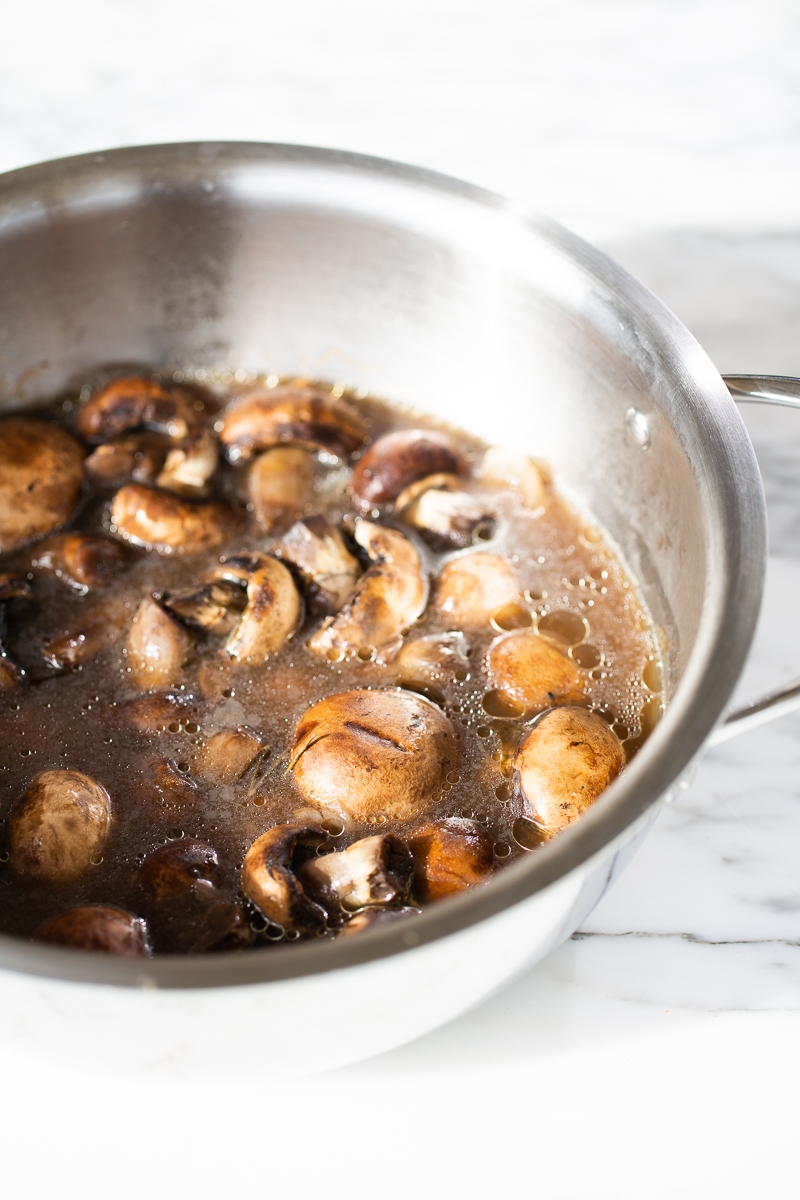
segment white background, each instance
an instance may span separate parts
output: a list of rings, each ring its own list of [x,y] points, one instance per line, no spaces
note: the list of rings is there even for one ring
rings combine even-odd
[[[245,1074],[226,1085],[140,1082],[69,1070],[7,1052],[0,1068],[0,1187],[8,1197],[316,1196],[618,1198],[796,1197],[800,1192],[796,1147],[800,1066],[800,720],[790,718],[707,757],[691,790],[662,816],[637,861],[573,941],[513,987],[442,1031],[370,1063],[291,1085]],[[800,371],[800,3],[777,0],[523,0],[327,0],[71,0],[0,2],[0,171],[45,158],[127,143],[215,138],[293,141],[338,146],[421,163],[508,193],[609,247],[677,308],[724,370]],[[796,598],[800,584],[800,429],[793,413],[752,421],[771,499],[774,542],[766,615],[743,694],[800,672]],[[308,1037],[336,1037],[323,1012]]]

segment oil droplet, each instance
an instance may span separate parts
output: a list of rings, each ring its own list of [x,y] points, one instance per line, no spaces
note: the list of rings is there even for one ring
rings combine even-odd
[[[507,843],[501,842],[496,842],[493,848],[495,857],[503,859],[510,855],[511,849]]]
[[[661,691],[662,687],[662,675],[660,663],[654,658],[649,658],[645,665],[642,674],[643,681],[649,690],[657,693]]]
[[[511,603],[496,611],[490,618],[491,625],[497,632],[508,632],[516,629],[529,628],[532,624],[532,618],[531,613],[520,605]]]
[[[525,709],[501,691],[495,689],[485,694],[482,700],[482,707],[487,714],[495,718],[508,719],[517,719],[523,715]]]
[[[589,636],[589,624],[584,618],[568,610],[559,609],[543,615],[539,620],[537,628],[541,635],[561,646],[575,646]]]
[[[266,802],[266,796],[258,795],[253,798],[253,804],[257,806],[264,806]]]
[[[590,670],[599,666],[602,661],[602,654],[593,644],[584,642],[576,646],[571,647],[569,651],[569,655],[577,664],[585,669]]]
[[[187,723],[185,727],[186,732],[190,734],[195,734],[199,732],[200,728],[199,724],[193,723]]]
[[[453,771],[446,776],[447,782],[451,784],[455,784],[459,782],[460,778],[459,774],[457,772]]]
[[[375,647],[369,646],[365,646],[358,650],[357,657],[363,662],[373,661],[376,656],[376,651]],[[341,661],[338,659],[331,659],[331,661]],[[331,658],[330,653],[327,657]]]
[[[177,840],[181,839],[184,835],[183,830],[178,828],[172,828],[167,831],[166,836],[168,840]]]
[[[103,855],[99,853],[94,853],[90,858],[90,864],[97,866],[103,863]]]
[[[511,794],[510,789],[508,784],[504,782],[499,785],[495,790],[495,797],[502,803],[506,803],[510,800]]]
[[[321,828],[328,833],[331,837],[336,838],[340,837],[345,832],[345,826],[340,820],[334,819],[330,819],[322,822]]]
[[[526,850],[533,850],[538,848],[545,840],[543,831],[532,821],[525,817],[519,817],[514,823],[512,830],[514,839],[520,847]]]
[[[488,739],[491,735],[491,728],[486,726],[478,726],[476,730],[476,734],[479,738],[484,739]]]
[[[326,656],[327,660],[333,663],[341,662],[344,658],[344,650],[333,648],[326,652]]]
[[[168,725],[168,731],[172,733],[177,733],[181,731],[181,724],[173,722]]]
[[[644,704],[641,710],[640,721],[642,734],[646,736],[650,733],[660,719],[663,711],[663,705],[660,697],[654,696]]]

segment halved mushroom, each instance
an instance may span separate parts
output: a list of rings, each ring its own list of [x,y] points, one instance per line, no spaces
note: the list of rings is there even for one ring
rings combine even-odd
[[[361,445],[366,432],[364,422],[357,410],[348,402],[311,387],[298,388],[286,386],[248,395],[238,400],[227,410],[218,426],[221,440],[231,462],[246,461],[259,451],[285,442],[317,450],[327,451],[344,458]]]
[[[307,890],[316,895],[327,905],[337,904],[348,911],[370,906],[385,906],[407,898],[414,867],[414,861],[406,845],[393,833],[375,835],[359,840],[342,851],[330,853],[308,861],[300,869],[298,873]]]
[[[487,656],[487,676],[490,687],[499,692],[523,713],[530,714],[557,704],[580,704],[586,700],[588,679],[586,673],[554,645],[533,631],[523,629],[501,636],[492,643]]]
[[[514,789],[524,802],[526,814],[548,835],[559,832],[591,804],[621,771],[626,758],[619,738],[597,714],[584,707],[565,705],[547,711],[537,718],[521,740],[513,764]]]
[[[172,686],[177,683],[193,645],[191,637],[183,625],[168,614],[154,596],[147,596],[140,603],[132,621],[126,644],[127,661],[133,686],[143,689],[158,689]]]
[[[287,528],[304,510],[312,495],[314,478],[313,461],[309,451],[297,446],[277,446],[258,455],[251,465],[248,476],[248,496],[257,523],[267,533],[275,533]]]
[[[270,753],[260,733],[243,726],[236,728],[224,729],[212,735],[207,739],[196,757],[195,770],[198,775],[207,780],[222,784],[229,784],[242,780],[250,772],[256,773],[261,760]]]
[[[138,731],[151,734],[167,730],[171,725],[177,728],[196,712],[196,702],[192,695],[179,692],[165,692],[145,695],[126,702],[121,706],[125,717],[131,726]]]
[[[50,770],[36,776],[11,812],[7,828],[7,846],[11,865],[17,874],[48,883],[67,882],[83,874],[101,850],[108,834],[111,817],[111,799],[103,786],[83,773],[70,770]]]
[[[438,473],[458,475],[464,472],[464,462],[454,442],[444,434],[428,430],[413,429],[394,432],[381,437],[366,451],[353,470],[351,489],[356,498],[366,507],[394,500],[413,482]]]
[[[273,548],[273,553],[295,569],[302,579],[311,611],[316,615],[339,613],[362,571],[359,562],[348,550],[341,533],[326,516],[312,516],[296,522],[284,537]]]
[[[338,937],[349,937],[365,931],[370,928],[377,927],[396,920],[399,918],[419,914],[421,909],[408,905],[397,908],[369,908],[361,910],[348,920],[339,933]]]
[[[419,554],[410,541],[397,531],[366,521],[360,521],[355,527],[355,539],[367,552],[374,564],[362,575],[344,606],[336,616],[329,616],[307,643],[312,652],[335,660],[355,654],[374,659],[379,663],[388,663],[402,646],[404,633],[422,614],[427,603],[428,583],[423,573]]]
[[[418,899],[426,903],[460,891],[485,881],[491,874],[493,862],[492,842],[487,833],[475,822],[466,818],[448,818],[437,822],[427,824],[413,831],[406,840],[415,861],[414,892]]]
[[[232,660],[258,663],[279,650],[294,633],[302,614],[301,600],[290,571],[277,559],[264,554],[253,553],[227,558],[215,571],[215,578],[231,581],[246,586],[247,606],[225,644],[224,651]]]
[[[49,538],[38,546],[31,560],[31,566],[39,570],[50,572],[80,594],[86,594],[90,589],[106,585],[118,571],[124,559],[124,552],[118,544],[106,538],[94,537],[77,533],[63,533]]]
[[[484,502],[461,489],[457,477],[445,474],[437,474],[416,482],[405,489],[397,499],[395,509],[400,519],[418,530],[430,544],[437,548],[465,548],[481,535],[485,541],[491,535],[494,525],[493,514]]]
[[[231,632],[247,605],[247,593],[239,580],[225,579],[214,579],[187,590],[166,595],[162,602],[165,609],[179,617],[181,621],[192,628],[203,629],[215,634],[226,634]]]
[[[116,489],[131,481],[146,484],[154,484],[163,467],[172,442],[166,435],[147,433],[129,435],[103,443],[95,448],[84,461],[84,473],[89,483],[100,489]]]
[[[85,451],[73,437],[52,423],[25,417],[5,417],[0,422],[0,552],[7,552],[56,529],[66,521],[78,498],[83,482],[83,462]]]
[[[192,503],[167,492],[153,490],[138,484],[127,484],[113,496],[110,512],[111,531],[122,539],[145,549],[155,549],[164,553],[193,554],[218,545],[233,528],[236,520],[234,512],[226,505],[216,501]]]
[[[10,690],[20,682],[25,672],[8,654],[5,643],[6,633],[6,602],[15,598],[28,598],[32,589],[27,579],[10,573],[2,573],[0,577],[0,692]]]
[[[281,825],[273,828],[260,836],[247,850],[242,869],[242,885],[246,894],[268,920],[282,927],[285,931],[308,936],[323,930],[327,920],[327,913],[322,907],[307,896],[295,872],[298,858],[312,854],[325,840],[327,835],[321,829],[300,825]]]
[[[144,892],[159,903],[170,903],[191,898],[205,900],[214,899],[219,875],[219,858],[217,852],[208,844],[193,838],[183,838],[164,844],[146,857],[138,872],[138,881]]]
[[[242,950],[253,943],[253,932],[245,912],[241,905],[230,903],[221,903],[215,905],[208,911],[200,935],[190,949],[190,953],[221,952]]]
[[[535,460],[516,451],[502,449],[498,447],[491,447],[485,452],[481,465],[476,473],[481,482],[490,486],[516,491],[527,508],[536,509],[547,504],[549,497],[548,487],[550,482],[550,475],[546,464],[540,460]]]
[[[510,606],[522,603],[519,582],[506,560],[497,555],[479,552],[461,556],[446,563],[440,574],[434,593],[433,604],[440,618],[461,629],[478,629],[489,624],[493,615]]]
[[[457,630],[441,634],[431,635],[406,642],[392,664],[396,679],[399,684],[429,693],[434,697],[441,696],[445,687],[455,679],[466,679],[470,664],[467,655],[467,642],[464,634]]]
[[[83,439],[92,442],[105,442],[118,437],[128,431],[141,428],[177,439],[186,438],[196,430],[202,421],[202,410],[188,393],[176,387],[168,387],[154,381],[135,376],[127,376],[115,380],[98,391],[79,409],[75,419],[75,429]]]
[[[180,495],[201,496],[207,493],[209,482],[218,466],[218,447],[216,439],[210,430],[204,429],[190,438],[185,439],[169,450],[163,466],[156,480],[157,486]]]
[[[110,953],[125,957],[142,957],[150,954],[146,926],[143,920],[124,910],[111,906],[88,905],[75,907],[58,914],[44,923],[34,935],[35,940],[76,950]]]
[[[370,823],[379,818],[408,821],[423,814],[434,799],[447,773],[455,768],[457,758],[453,726],[441,710],[421,695],[401,690],[352,690],[328,697],[308,709],[296,727],[288,769],[293,772],[295,783],[305,800],[319,808],[332,810],[344,818]]]
[[[200,793],[196,783],[185,774],[174,760],[167,758],[160,758],[149,761],[148,766],[153,781],[152,789],[167,808],[178,810],[195,807],[200,799]]]

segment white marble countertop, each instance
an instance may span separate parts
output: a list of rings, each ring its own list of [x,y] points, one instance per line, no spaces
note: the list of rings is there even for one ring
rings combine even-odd
[[[15,1197],[233,1196],[245,1190],[301,1197],[534,1195],[545,1200],[797,1197],[800,1183],[794,1140],[800,1035],[800,715],[708,753],[691,788],[661,815],[638,857],[575,938],[512,987],[446,1028],[379,1059],[297,1084],[237,1079],[224,1094],[179,1082],[155,1084],[81,1073],[5,1052],[0,1093],[0,1138],[6,1194]],[[780,0],[603,0],[410,0],[381,7],[363,0],[260,0],[72,0],[30,0],[4,12],[0,99],[0,170],[54,156],[125,143],[203,138],[284,140],[336,145],[424,163],[511,194],[600,241],[673,305],[724,371],[800,372],[800,230],[796,197],[800,158],[797,6]],[[740,696],[800,674],[800,631],[794,619],[800,585],[800,417],[786,411],[748,417],[765,472],[773,538],[765,611]],[[335,1036],[321,1015],[317,1036]]]

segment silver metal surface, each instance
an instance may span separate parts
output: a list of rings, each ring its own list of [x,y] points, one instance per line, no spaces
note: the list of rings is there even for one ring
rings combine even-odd
[[[195,144],[125,149],[44,164],[0,176],[0,403],[7,411],[53,395],[103,364],[168,369],[275,371],[332,379],[419,406],[498,443],[509,443],[550,459],[559,486],[606,528],[627,563],[662,633],[669,704],[664,718],[621,778],[564,834],[482,887],[431,907],[409,926],[400,921],[341,942],[271,948],[242,955],[154,959],[146,964],[40,946],[0,936],[0,969],[96,983],[199,989],[290,979],[393,956],[470,928],[576,875],[588,881],[551,927],[566,938],[599,894],[614,865],[702,746],[726,706],[750,646],[763,588],[766,542],[763,495],[753,451],[732,399],[705,353],[662,303],[605,256],[547,220],[534,219],[492,194],[430,172],[334,151],[250,144]],[[531,947],[555,944],[531,927]]]

